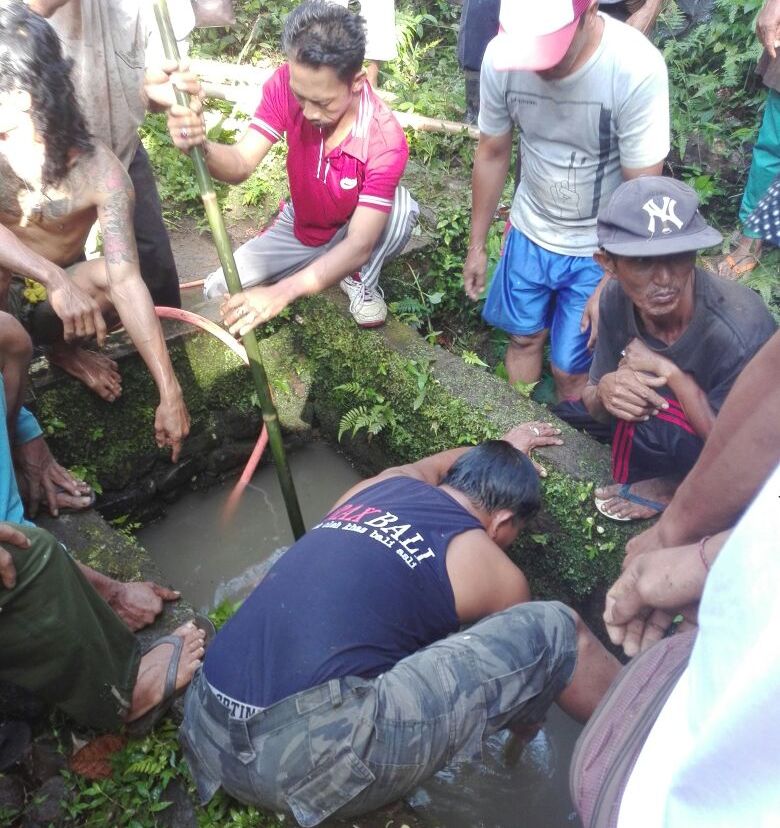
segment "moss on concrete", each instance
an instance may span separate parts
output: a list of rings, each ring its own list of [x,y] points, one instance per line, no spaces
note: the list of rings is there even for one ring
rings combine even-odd
[[[304,323],[296,329],[300,348],[314,364],[312,392],[320,425],[332,438],[337,435],[339,418],[359,402],[359,395],[337,390],[339,386],[352,383],[374,390],[391,408],[395,422],[370,439],[344,440],[372,471],[389,463],[409,462],[436,451],[497,436],[517,423],[529,420],[554,420],[548,410],[514,392],[505,382],[441,349],[430,346],[411,329],[392,320],[380,331],[360,331],[346,315],[342,302],[328,295],[307,300],[303,315]],[[593,507],[592,483],[610,479],[608,450],[559,422],[567,445],[538,451],[539,457],[549,474],[543,483],[545,508],[512,553],[539,593],[578,602],[617,577],[624,546],[633,529],[603,519]]]
[[[521,396],[490,373],[422,340],[412,329],[392,320],[380,331],[362,331],[353,324],[339,291],[302,302],[296,322],[281,325],[261,341],[261,350],[285,431],[308,430],[312,407],[322,432],[335,440],[342,415],[359,404],[379,404],[390,422],[375,437],[345,435],[343,442],[368,474],[388,465],[412,461],[436,451],[497,436],[520,421],[552,419],[548,410]],[[544,485],[545,508],[512,553],[530,578],[537,595],[552,595],[579,603],[615,579],[626,540],[633,528],[604,520],[593,508],[592,485],[609,479],[608,451],[561,423],[567,445],[540,450],[537,457],[549,470]],[[98,481],[114,490],[126,487],[163,455],[153,443],[155,389],[136,355],[122,362],[125,393],[113,406],[101,402],[75,382],[60,381],[37,391],[37,408],[44,424],[50,428],[52,447],[65,464],[87,467]],[[222,345],[206,335],[187,335],[171,343],[172,357],[194,420],[190,450],[197,453],[199,442],[211,440],[219,411],[223,430],[244,427],[240,412],[253,414],[253,388],[247,369]],[[225,420],[224,411],[238,413]]]
[[[56,380],[36,385],[33,404],[54,453],[64,465],[83,469],[104,488],[123,489],[168,452],[158,450],[154,440],[154,417],[158,399],[152,379],[138,356],[134,353],[120,360],[123,382],[123,396],[112,405],[101,401],[80,384],[60,375]],[[186,334],[169,341],[169,351],[191,415],[193,435],[215,430],[215,411],[253,412],[254,389],[248,370],[241,360],[213,337],[202,334]],[[284,326],[260,343],[261,354],[268,371],[282,426],[289,431],[300,431],[307,428],[306,417],[309,377],[305,363],[293,352],[290,326]]]

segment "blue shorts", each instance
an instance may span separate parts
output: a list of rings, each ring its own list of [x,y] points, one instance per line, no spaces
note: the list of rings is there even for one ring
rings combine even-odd
[[[588,371],[592,357],[587,345],[589,332],[580,333],[581,318],[587,302],[603,276],[603,270],[592,258],[584,256],[569,256],[551,252],[534,243],[518,230],[511,228],[506,238],[504,249],[490,284],[482,316],[487,323],[512,335],[531,335],[550,328],[551,362],[558,368],[570,374],[580,374]]]

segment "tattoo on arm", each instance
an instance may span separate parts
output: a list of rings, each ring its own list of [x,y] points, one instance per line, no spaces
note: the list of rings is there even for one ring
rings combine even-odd
[[[134,235],[133,211],[134,203],[134,191],[128,175],[115,158],[101,159],[104,163],[98,165],[98,212],[103,238],[104,256],[108,265],[126,263],[137,264],[138,258]]]

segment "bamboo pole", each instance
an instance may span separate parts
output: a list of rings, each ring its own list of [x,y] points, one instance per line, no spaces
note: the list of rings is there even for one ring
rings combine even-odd
[[[266,373],[260,357],[259,349],[254,330],[241,337],[248,357],[250,369],[261,406],[263,419],[268,432],[270,446],[292,531],[296,540],[304,534],[305,530],[295,489],[284,449],[278,417],[271,395]],[[218,204],[211,177],[201,147],[193,147],[190,152],[201,196],[230,294],[240,293],[242,289],[235,262],[232,249]],[[164,50],[167,59],[179,62],[179,54],[168,11],[166,0],[154,0],[154,11]],[[179,90],[175,90],[177,102],[186,106],[189,102],[189,95]]]

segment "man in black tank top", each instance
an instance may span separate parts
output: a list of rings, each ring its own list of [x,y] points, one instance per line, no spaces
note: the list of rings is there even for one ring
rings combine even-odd
[[[446,764],[480,756],[482,737],[505,727],[522,729],[539,723],[554,700],[580,721],[589,717],[619,667],[573,612],[559,603],[531,603],[527,580],[505,553],[541,503],[538,476],[526,454],[534,447],[561,443],[558,430],[546,423],[528,423],[478,447],[456,449],[387,471],[348,490],[325,517],[285,553],[214,640],[186,698],[181,740],[203,803],[221,787],[241,801],[292,814],[301,826],[314,826],[331,817],[352,817],[399,798]]]

